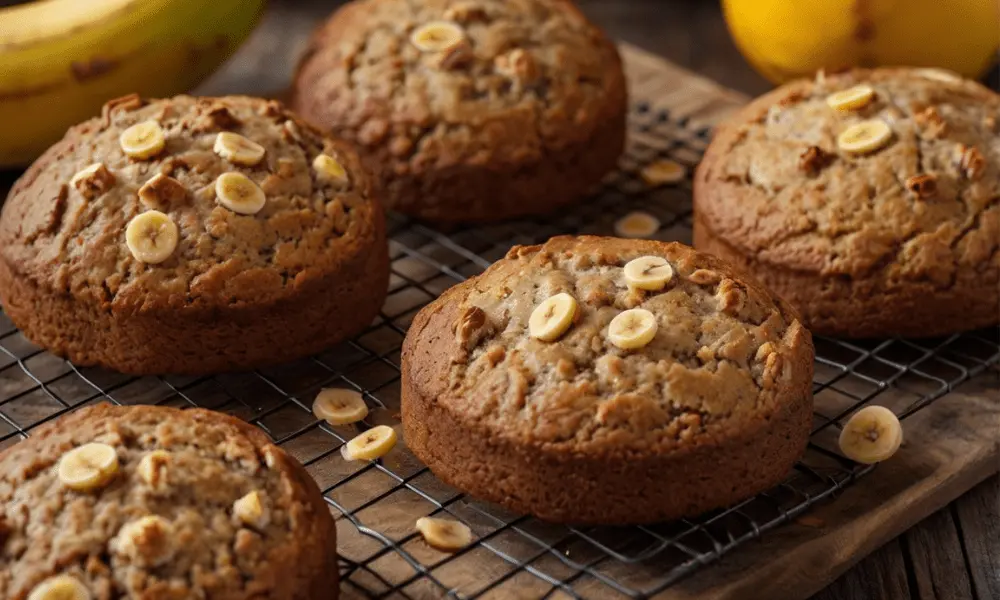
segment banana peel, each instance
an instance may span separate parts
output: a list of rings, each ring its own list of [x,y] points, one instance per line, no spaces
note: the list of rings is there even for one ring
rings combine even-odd
[[[837,70],[855,66],[867,67],[900,65],[944,68],[971,78],[981,77],[995,59],[1000,43],[1000,3],[993,0],[722,0],[725,18],[736,45],[755,69],[776,84],[814,74],[818,69]]]
[[[63,136],[67,128],[98,114],[104,101],[135,92],[152,97],[168,97],[191,89],[213,72],[239,47],[260,20],[266,0],[45,0],[0,9],[0,123],[4,127],[0,142],[0,167],[18,167],[27,165]]]

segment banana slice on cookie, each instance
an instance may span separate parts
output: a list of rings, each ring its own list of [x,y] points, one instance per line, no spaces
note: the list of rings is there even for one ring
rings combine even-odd
[[[136,124],[123,131],[119,138],[119,144],[123,152],[129,157],[141,160],[150,158],[160,153],[165,148],[165,134],[158,122],[151,120]]]
[[[848,128],[838,136],[837,143],[840,150],[853,154],[866,154],[874,152],[888,144],[893,135],[891,128],[883,121],[879,119],[871,119],[856,124]]]
[[[412,44],[422,52],[438,52],[446,50],[462,42],[465,37],[464,31],[458,24],[447,21],[433,21],[416,28],[412,33],[410,39]]]
[[[529,318],[529,333],[531,337],[548,342],[554,341],[567,331],[573,322],[578,306],[576,299],[568,293],[562,292],[546,299],[534,309]]]
[[[104,486],[115,476],[119,468],[119,463],[116,450],[107,444],[97,443],[89,443],[78,447],[64,454],[58,464],[58,478],[66,487],[78,491],[90,491]]]
[[[374,460],[385,455],[396,445],[397,435],[394,429],[386,425],[379,425],[357,436],[342,446],[341,453],[346,460]]]
[[[347,174],[346,170],[342,164],[332,156],[325,154],[320,154],[314,160],[312,164],[318,179],[322,181],[343,182],[347,182]]]
[[[859,85],[848,89],[835,92],[827,96],[826,101],[831,108],[842,111],[851,111],[860,109],[867,105],[873,100],[875,93],[873,89],[867,85]]]
[[[624,311],[615,317],[608,326],[608,339],[618,348],[630,350],[642,348],[651,342],[657,333],[658,327],[655,315],[646,309],[637,308]]]
[[[673,276],[673,269],[666,259],[656,256],[643,256],[628,262],[624,267],[623,271],[626,282],[630,287],[652,291],[662,290],[671,280]]]
[[[416,528],[428,545],[438,550],[446,552],[455,552],[472,544],[473,538],[471,529],[463,523],[447,519],[428,517],[422,517],[416,521]]]
[[[844,426],[839,439],[839,446],[844,455],[858,463],[871,464],[887,460],[897,451],[903,441],[903,434],[901,424],[893,412],[883,406],[868,406],[855,413]]]
[[[314,415],[319,419],[324,420],[332,425],[346,425],[361,421],[367,417],[369,410],[361,394],[353,390],[338,388],[327,388],[320,391],[313,403],[312,407]]]
[[[58,575],[44,580],[35,587],[27,596],[27,600],[91,600],[92,596],[88,589],[77,579],[69,575]]]
[[[241,173],[235,172],[229,172],[219,176],[216,181],[216,195],[220,204],[226,208],[238,214],[245,215],[254,215],[262,210],[266,202],[266,196],[263,190],[253,181]]]
[[[164,262],[173,254],[179,243],[179,231],[177,226],[169,216],[159,211],[151,210],[135,216],[127,225],[125,234],[127,246],[134,258],[141,262],[149,264],[158,264]]]
[[[264,147],[241,135],[230,132],[221,132],[217,135],[213,150],[220,156],[235,164],[246,166],[255,166],[264,158],[265,152]]]
[[[233,505],[233,513],[240,522],[258,529],[262,529],[266,527],[270,521],[269,514],[265,507],[259,492],[255,490],[248,493],[235,501]]]

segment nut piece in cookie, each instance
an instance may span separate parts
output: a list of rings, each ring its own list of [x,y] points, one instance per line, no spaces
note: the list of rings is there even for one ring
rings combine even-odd
[[[172,206],[182,202],[186,199],[188,191],[179,181],[162,173],[157,173],[138,190],[138,197],[146,207],[158,210],[168,209]]]
[[[177,549],[174,541],[173,527],[169,521],[157,515],[149,515],[127,523],[123,526],[116,537],[111,542],[112,551],[127,558],[132,562],[139,566],[151,568],[159,566],[170,560],[174,555]]]
[[[89,199],[95,198],[103,194],[109,190],[115,185],[116,179],[113,173],[102,163],[98,162],[91,165],[83,169],[74,175],[71,179],[71,185],[76,188],[83,197]]]

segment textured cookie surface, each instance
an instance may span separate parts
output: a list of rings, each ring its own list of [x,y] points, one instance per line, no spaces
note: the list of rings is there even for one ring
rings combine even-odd
[[[344,145],[320,135],[275,102],[237,97],[216,99],[183,97],[147,102],[131,96],[105,106],[104,115],[73,128],[26,172],[10,193],[0,218],[0,290],[7,313],[33,340],[82,364],[99,364],[126,371],[207,371],[241,368],[284,359],[336,342],[366,325],[383,298],[388,273],[382,212],[356,156]],[[166,214],[178,230],[177,246],[162,263],[149,264],[139,259],[126,242],[126,228],[135,216],[155,210]],[[232,172],[246,177],[266,198],[258,213],[246,215],[227,206],[217,191],[219,177]],[[154,122],[162,129],[166,147],[152,156],[140,159],[126,155],[120,137],[135,124]],[[215,149],[220,132],[237,133],[259,147],[263,155],[255,165],[229,158]],[[325,152],[345,169],[344,178],[333,180],[317,172],[313,162]],[[101,175],[78,177],[91,164],[101,164]],[[355,310],[357,322],[342,319]]]
[[[403,0],[359,0],[344,7],[316,32],[296,77],[293,104],[305,118],[357,142],[380,168],[388,205],[398,210],[431,219],[448,221],[493,219],[543,211],[575,199],[613,167],[623,147],[627,93],[616,47],[569,2],[562,0],[434,0],[416,3]],[[427,27],[438,27],[455,42],[446,48],[428,50],[419,37]]]
[[[1000,97],[975,83],[926,69],[858,70],[789,84],[753,102],[718,132],[695,179],[695,245],[747,268],[799,309],[807,325],[819,332],[851,336],[936,335],[997,323],[1000,229]],[[890,136],[876,148],[858,154],[845,149],[837,140],[850,126],[874,119],[888,126]],[[831,94],[861,85],[871,87],[872,97],[855,109],[839,110],[827,103]]]
[[[718,261],[678,244],[590,237],[556,238],[541,246],[517,247],[482,275],[457,286],[418,315],[407,338],[403,358],[403,414],[408,446],[442,478],[469,492],[548,519],[584,522],[643,522],[694,514],[733,501],[778,482],[801,452],[810,429],[812,349],[810,336],[785,304]],[[548,343],[530,335],[529,316],[542,301],[565,291],[579,303],[572,324],[558,340]],[[658,323],[655,337],[641,349],[623,350],[609,340],[609,324],[624,311],[639,308],[650,311]],[[628,262],[642,256],[662,257],[672,266],[673,276],[662,291],[643,291],[628,285],[622,270]]]
[[[297,462],[267,440],[262,432],[232,417],[199,409],[186,411],[157,407],[113,407],[107,405],[84,409],[46,426],[0,456],[0,597],[22,600],[47,579],[65,574],[84,586],[94,600],[117,598],[217,598],[221,600],[335,598],[338,574],[334,522],[314,482]],[[95,489],[74,492],[60,478],[60,461],[69,451],[94,441],[113,447],[119,464],[116,474]],[[260,515],[249,524],[234,506],[240,498],[256,493]],[[144,466],[151,456],[156,460],[153,470]]]

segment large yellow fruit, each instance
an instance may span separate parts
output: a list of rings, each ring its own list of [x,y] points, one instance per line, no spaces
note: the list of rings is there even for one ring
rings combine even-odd
[[[723,0],[723,7],[730,30],[740,50],[752,65],[766,77],[777,83],[812,74],[820,68],[838,69],[850,66],[908,65],[946,68],[968,77],[980,77],[994,60],[1000,43],[1000,2],[996,0]]]
[[[189,90],[215,70],[247,37],[262,15],[264,0],[40,0],[0,9],[0,167],[25,166],[64,134],[67,127],[98,114],[104,101],[134,92],[158,98]]]

